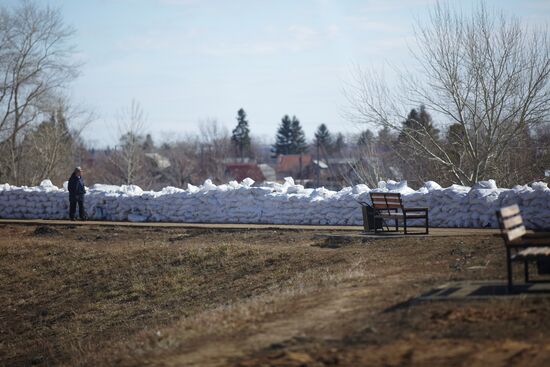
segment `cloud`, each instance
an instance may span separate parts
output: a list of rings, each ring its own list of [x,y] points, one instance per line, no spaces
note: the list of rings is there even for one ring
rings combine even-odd
[[[405,27],[401,25],[396,25],[395,22],[374,20],[372,16],[351,16],[347,18],[353,29],[360,31],[378,32],[382,33],[393,34],[402,32],[407,31]]]
[[[153,0],[156,2],[160,4],[167,5],[174,5],[178,6],[191,5],[199,3],[199,1],[197,0]]]
[[[317,31],[309,27],[302,25],[292,25],[288,27],[288,32],[291,34],[295,41],[306,43],[314,41],[318,35]]]
[[[198,38],[198,37],[206,31],[198,28],[190,28],[182,30],[174,29],[151,30],[141,34],[127,37],[117,42],[116,45],[117,49],[127,52],[132,51],[138,52],[145,51],[149,51],[172,50],[180,48],[183,42]]]
[[[284,28],[277,28],[271,25],[266,27],[264,38],[257,41],[237,42],[228,43],[226,42],[220,42],[215,45],[206,45],[200,48],[206,54],[219,56],[226,55],[272,55],[285,52],[299,52],[312,49],[319,47],[326,41],[332,39],[338,34],[340,30],[338,26],[332,25],[323,30],[319,30],[306,25],[294,24]]]
[[[334,39],[335,38],[341,33],[341,29],[338,25],[332,24],[327,27],[327,34],[330,39]]]
[[[375,0],[366,1],[359,11],[362,15],[369,15],[379,13],[389,13],[402,12],[405,7],[409,8],[413,7],[417,7],[420,9],[424,8],[429,5],[434,3],[438,0],[409,0],[405,1],[401,0],[387,0],[383,1]]]

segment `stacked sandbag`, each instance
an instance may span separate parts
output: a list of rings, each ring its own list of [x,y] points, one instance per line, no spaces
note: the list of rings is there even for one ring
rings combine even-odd
[[[372,190],[365,185],[358,185],[337,191],[332,191],[324,188],[310,189],[294,183],[293,178],[287,178],[284,183],[269,182],[255,186],[253,180],[247,178],[240,183],[234,181],[221,185],[214,185],[209,179],[200,186],[188,185],[187,189],[167,187],[159,191],[144,191],[136,185],[94,185],[87,190],[86,206],[89,217],[97,220],[226,223],[318,224],[331,225],[359,225],[363,222],[359,202],[370,202],[369,192],[398,192],[402,194],[405,206],[429,207],[430,226],[441,227],[496,227],[495,211],[500,207],[516,203],[520,205],[526,224],[531,228],[550,228],[550,190],[544,182],[507,189],[497,188],[494,180],[482,181],[471,187],[456,185],[444,188],[431,180],[416,191],[407,186],[407,182],[382,181]],[[68,195],[65,182],[64,188],[55,187],[49,180],[44,180],[38,187],[18,187],[7,184],[0,185],[0,218],[30,218],[59,219],[68,218]],[[421,225],[420,221],[411,223]]]

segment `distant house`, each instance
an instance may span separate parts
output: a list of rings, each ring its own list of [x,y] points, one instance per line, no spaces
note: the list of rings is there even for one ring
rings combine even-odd
[[[279,155],[277,158],[277,162],[275,170],[277,179],[280,180],[286,177],[291,176],[297,179],[309,178],[313,173],[310,166],[312,162],[312,156],[308,154],[292,154],[288,155]]]
[[[225,176],[229,178],[234,180],[241,181],[246,178],[250,178],[257,182],[267,181],[262,171],[259,166],[255,163],[227,163],[225,170]]]
[[[321,180],[325,179],[328,173],[328,167],[325,162],[314,160],[311,154],[294,154],[292,155],[278,155],[277,162],[275,168],[277,180],[281,180],[286,177],[290,176],[304,183],[314,180],[317,176],[318,172]]]

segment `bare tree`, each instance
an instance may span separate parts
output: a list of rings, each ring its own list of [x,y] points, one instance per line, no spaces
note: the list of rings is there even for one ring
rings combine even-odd
[[[47,7],[43,8],[30,1],[23,1],[11,11],[0,7],[0,148],[2,155],[0,176],[17,184],[21,182],[19,173],[22,154],[21,142],[25,129],[42,119],[61,89],[76,77],[79,65],[70,59],[75,49],[68,43],[74,31],[64,24],[59,10]]]
[[[167,170],[166,175],[167,184],[177,187],[185,188],[188,183],[193,183],[193,176],[197,173],[198,165],[196,139],[189,136],[162,150],[162,154],[170,160],[170,169]]]
[[[517,19],[490,11],[482,4],[469,16],[438,3],[430,13],[427,23],[420,23],[416,30],[417,48],[410,51],[420,67],[417,73],[402,73],[399,85],[394,89],[384,82],[384,78],[372,72],[358,71],[355,85],[346,92],[352,105],[352,118],[357,120],[391,128],[406,136],[418,157],[429,161],[447,172],[455,183],[470,184],[499,173],[498,167],[508,164],[509,152],[519,147],[517,143],[534,127],[548,120],[550,105],[550,42],[547,29],[530,29],[523,27]],[[452,137],[452,141],[435,139],[427,129],[412,132],[401,124],[410,108],[422,104],[435,113]]]
[[[116,117],[119,136],[119,144],[115,146],[115,150],[105,154],[103,161],[98,164],[104,168],[102,178],[112,183],[119,184],[122,182],[127,185],[132,184],[148,184],[149,182],[145,168],[145,152],[143,148],[143,144],[145,140],[145,124],[146,118],[139,102],[132,100],[130,106],[121,110]]]
[[[48,178],[59,183],[63,182],[77,161],[76,157],[77,152],[81,147],[80,135],[82,130],[92,120],[92,115],[86,111],[72,106],[64,99],[59,99],[51,108],[48,118],[39,124],[27,130],[21,144],[22,152],[22,163],[19,169],[19,173],[22,180],[27,183],[33,185],[38,183],[42,180]]]
[[[364,183],[371,187],[377,187],[379,180],[400,179],[400,172],[395,168],[397,158],[394,150],[390,149],[392,142],[396,140],[388,128],[383,128],[379,132],[377,137],[368,129],[362,132],[356,139],[356,144],[350,151],[350,159],[349,163],[350,171],[344,177],[349,185],[357,184],[357,181]]]
[[[199,162],[198,173],[201,178],[210,178],[218,182],[225,181],[225,159],[231,156],[232,148],[230,136],[227,129],[219,124],[217,120],[213,119],[208,119],[199,122],[200,135],[197,141],[197,148],[199,152],[198,160]]]

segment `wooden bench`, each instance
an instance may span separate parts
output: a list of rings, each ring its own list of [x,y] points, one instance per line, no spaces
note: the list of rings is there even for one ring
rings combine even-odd
[[[550,235],[546,233],[527,233],[526,229],[524,225],[518,205],[512,205],[507,207],[502,208],[496,212],[497,218],[501,232],[506,248],[506,255],[508,279],[508,292],[512,292],[513,285],[512,262],[523,262],[524,266],[524,275],[525,283],[533,282],[529,277],[529,262],[532,261],[550,257]]]
[[[414,234],[429,234],[428,215],[428,208],[424,207],[404,207],[400,193],[375,193],[371,192],[370,195],[372,205],[375,210],[374,219],[380,218],[385,222],[388,220],[395,220],[395,231],[399,231],[399,220],[403,220],[404,233],[407,234],[407,219],[425,219],[425,232],[415,232]],[[375,226],[375,233],[377,233],[377,229]]]

